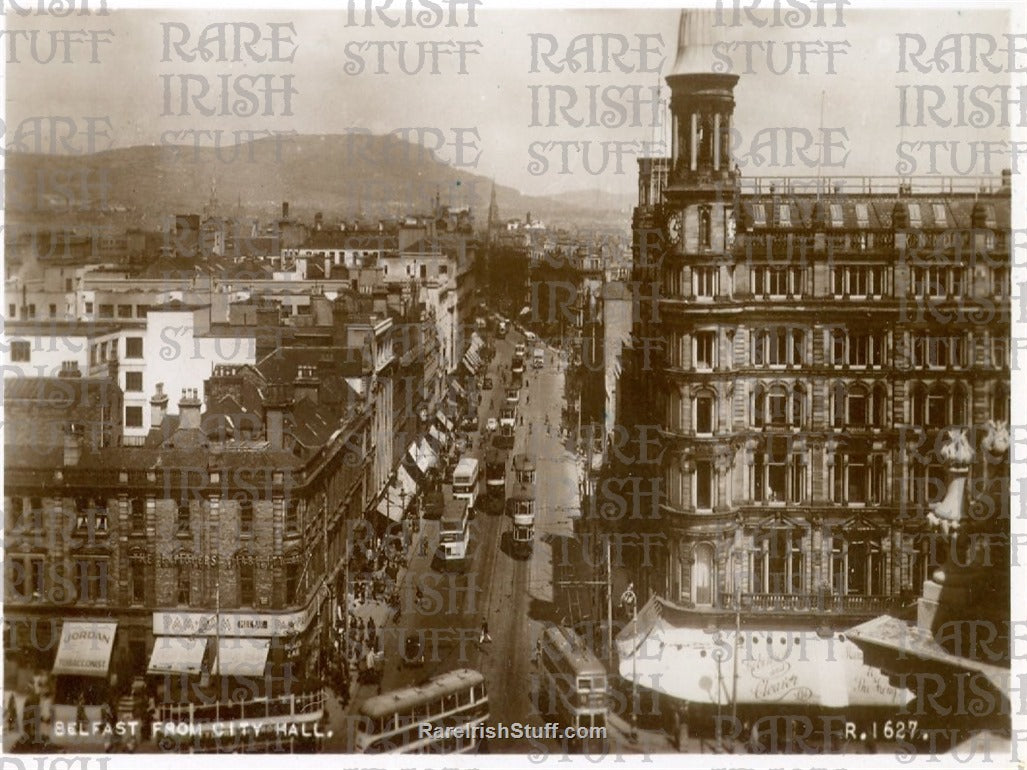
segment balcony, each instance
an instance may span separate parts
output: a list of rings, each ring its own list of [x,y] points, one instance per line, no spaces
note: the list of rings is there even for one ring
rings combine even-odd
[[[900,606],[899,598],[893,596],[837,595],[810,593],[742,593],[740,599],[740,607],[736,607],[734,597],[723,597],[722,602],[725,609],[739,609],[743,612],[766,613],[810,612],[824,612],[842,614],[856,614],[879,615],[895,610]]]

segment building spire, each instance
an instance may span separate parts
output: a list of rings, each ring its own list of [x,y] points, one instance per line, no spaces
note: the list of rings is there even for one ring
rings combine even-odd
[[[717,24],[718,11],[714,9],[683,9],[680,16],[677,52],[673,69],[671,75],[698,74],[714,72],[713,63],[713,48],[716,43],[725,41],[724,31],[726,27],[722,24]]]

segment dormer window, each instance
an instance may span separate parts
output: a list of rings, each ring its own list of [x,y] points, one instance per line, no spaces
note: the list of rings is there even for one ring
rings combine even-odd
[[[752,210],[754,225],[762,227],[766,225],[766,214],[764,205],[760,203],[753,204]]]
[[[831,226],[834,228],[842,228],[844,225],[843,206],[840,204],[830,204],[830,212]]]
[[[869,206],[865,203],[855,203],[855,213],[858,227],[863,228],[869,227]]]
[[[944,228],[948,225],[946,208],[944,204],[940,203],[931,204],[936,227]]]
[[[909,203],[907,206],[909,217],[909,226],[913,229],[918,229],[922,227],[921,208],[919,203]]]
[[[779,204],[778,209],[778,224],[783,227],[791,227],[792,225],[790,213],[790,204]]]

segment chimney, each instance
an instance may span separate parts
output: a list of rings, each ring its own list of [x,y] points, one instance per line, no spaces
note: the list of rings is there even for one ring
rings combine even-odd
[[[201,425],[200,417],[201,405],[196,389],[183,389],[181,398],[179,402],[179,411],[180,419],[179,428],[186,430],[196,430],[200,429]]]
[[[164,391],[164,383],[157,383],[156,388],[156,394],[150,399],[151,413],[151,427],[155,428],[159,428],[163,422],[166,414],[169,397]]]
[[[294,397],[296,401],[306,398],[317,404],[318,400],[319,381],[317,375],[316,367],[303,365],[298,367],[298,371],[297,376],[294,381]]]
[[[77,362],[75,361],[63,361],[58,377],[63,378],[80,378],[82,375]]]
[[[289,217],[289,204],[286,200],[282,204],[282,219],[286,221]]]
[[[283,386],[279,384],[269,385],[267,396],[264,401],[264,408],[265,436],[272,450],[283,450],[284,419],[286,410],[289,404]]]
[[[82,426],[71,422],[66,428],[64,435],[64,440],[63,463],[64,467],[72,467],[77,466],[81,458],[83,435]]]

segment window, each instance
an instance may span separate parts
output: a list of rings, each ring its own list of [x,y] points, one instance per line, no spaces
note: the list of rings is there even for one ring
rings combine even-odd
[[[885,351],[887,342],[886,333],[882,331],[858,332],[851,332],[837,328],[832,330],[830,337],[830,360],[834,366],[867,367],[879,367],[885,364]]]
[[[241,499],[239,502],[239,523],[241,535],[249,535],[253,533],[254,517],[253,501],[250,499]]]
[[[698,298],[711,299],[716,296],[718,289],[718,275],[719,271],[717,267],[706,266],[704,267],[695,267],[692,272],[693,278],[693,293]]]
[[[99,306],[99,317],[102,319],[110,319],[114,318],[114,304],[103,304],[102,302]]]
[[[286,565],[285,598],[286,604],[293,604],[297,601],[297,597],[299,588],[300,568],[299,564],[294,562]]]
[[[767,298],[772,297],[799,296],[805,292],[805,271],[799,266],[759,266],[752,269],[751,277],[754,296]]]
[[[699,244],[700,248],[710,248],[711,244],[712,226],[712,215],[709,207],[705,206],[701,206],[698,213],[699,225]]]
[[[117,312],[118,318],[123,319],[129,319],[133,317],[132,306],[125,304],[119,304],[117,307]]]
[[[8,313],[9,319],[16,319],[17,315],[16,310],[16,305],[12,303],[13,304],[9,304],[9,311]]]
[[[790,391],[785,385],[777,384],[768,387],[759,382],[755,389],[753,399],[753,423],[755,427],[799,427],[804,423],[805,409],[805,389],[798,383]]]
[[[6,518],[8,530],[17,530],[22,528],[25,509],[25,499],[19,496],[14,496],[6,500]]]
[[[755,366],[797,366],[805,363],[806,333],[804,329],[789,327],[774,327],[757,331],[753,338],[752,349],[752,361]]]
[[[249,607],[253,606],[255,599],[254,576],[254,569],[252,565],[242,563],[239,567],[239,602],[240,606]]]
[[[144,304],[140,304],[136,306],[136,318],[145,318],[149,310],[149,305]]]
[[[913,229],[918,229],[922,227],[922,223],[921,208],[919,203],[908,203],[907,207],[909,218],[909,226]]]
[[[147,502],[144,498],[132,498],[130,502],[130,525],[132,533],[140,533],[145,531],[145,526]]]
[[[761,203],[753,204],[752,210],[754,225],[762,227],[766,225],[766,212],[765,205]]]
[[[285,529],[286,533],[291,534],[299,533],[300,529],[300,501],[290,497],[285,508]]]
[[[448,275],[448,264],[439,264],[438,271],[440,275]]]
[[[716,331],[701,331],[696,333],[694,338],[695,344],[695,357],[694,366],[698,369],[713,369],[716,365]]]
[[[88,315],[92,315],[94,311],[94,303],[86,301],[84,306],[85,308],[85,313]]]
[[[190,513],[191,515],[189,500],[185,498],[181,498],[178,502],[176,510],[176,532],[179,534],[187,534],[191,528]]]
[[[1005,298],[1010,295],[1010,270],[1008,266],[993,267],[991,272],[992,282],[992,292],[995,296]]]
[[[48,310],[50,319],[56,318],[57,314],[57,308],[56,304],[49,304]]]
[[[145,602],[145,566],[143,561],[130,561],[131,600],[135,604],[141,604]]]
[[[934,219],[934,223],[935,227],[942,228],[946,227],[948,223],[946,208],[943,203],[932,203],[932,211]]]
[[[108,598],[107,590],[109,585],[108,564],[107,559],[80,558],[75,560],[75,567],[79,601],[105,603]]]
[[[135,359],[143,358],[143,338],[139,337],[129,337],[125,339],[126,345],[126,358]]]
[[[844,223],[843,206],[840,204],[830,204],[830,214],[831,226],[835,228],[840,228],[844,227]]]
[[[884,591],[884,579],[885,571],[884,556],[879,537],[870,533],[857,533],[845,537],[835,536],[831,539],[831,563],[832,587],[835,593],[842,596],[849,595],[882,595]]]
[[[858,452],[838,452],[832,457],[834,478],[834,502],[845,504],[880,504],[884,497],[885,469],[884,456],[877,454],[866,454]]]
[[[30,362],[31,356],[31,343],[28,341],[17,340],[10,343],[11,361],[19,363],[24,362]]]
[[[695,420],[695,429],[698,434],[712,434],[714,431],[714,417],[715,401],[714,396],[710,393],[704,392],[697,395],[694,400]]]
[[[176,596],[177,604],[182,605],[186,605],[190,604],[191,598],[191,567],[184,564],[180,564],[177,569],[176,584]]]
[[[881,266],[859,265],[840,265],[833,268],[833,287],[835,296],[874,297],[883,296],[885,292],[885,268]]]
[[[695,508],[701,510],[710,510],[713,506],[713,498],[715,482],[713,464],[707,460],[697,460],[695,464],[694,478],[695,482]]]
[[[867,203],[855,203],[855,213],[858,227],[865,228],[869,226],[869,208]]]
[[[143,376],[142,372],[125,372],[125,388],[126,392],[141,392],[143,389]]]
[[[792,225],[790,213],[790,204],[779,204],[778,209],[778,224],[783,227],[791,227]]]
[[[754,593],[797,594],[805,592],[803,538],[803,530],[793,529],[778,529],[754,538],[756,546],[752,575],[752,589]]]
[[[125,406],[125,428],[139,428],[143,427],[143,408],[140,406]]]
[[[950,367],[959,368],[964,365],[967,347],[965,338],[961,336],[950,337],[915,334],[912,339],[912,361],[914,367],[925,368],[941,368]]]

